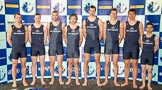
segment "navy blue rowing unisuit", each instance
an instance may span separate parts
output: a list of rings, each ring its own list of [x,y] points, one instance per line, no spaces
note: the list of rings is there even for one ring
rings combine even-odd
[[[92,22],[87,19],[89,18],[85,19],[86,25],[86,39],[84,48],[84,52],[87,53],[91,53],[92,49],[94,50],[94,53],[100,53],[100,48],[99,33],[99,27],[98,23],[99,19],[97,18]]]
[[[12,38],[11,36],[12,40],[12,59],[18,59],[20,57],[21,58],[25,58],[26,56],[26,51],[25,36],[25,27],[23,24],[21,28],[18,28],[14,26],[16,25],[11,25],[12,29]]]
[[[78,25],[75,29],[71,29],[70,26],[67,26],[67,58],[79,58],[79,44],[80,38],[79,27]]]
[[[154,64],[154,52],[155,40],[155,36],[157,35],[154,34],[150,37],[146,37],[146,35],[143,35],[142,39],[143,45],[143,47],[141,57],[141,64],[144,64],[147,65],[145,64],[152,65]]]
[[[55,56],[57,54],[58,55],[62,55],[63,54],[63,50],[62,35],[62,23],[61,22],[56,26],[54,26],[52,22],[50,22],[50,26],[49,31],[50,35],[49,46],[49,56]]]
[[[139,26],[140,22],[138,21],[134,24],[136,25],[130,25],[128,21],[126,23],[126,33],[124,41],[124,45],[123,50],[124,48],[123,54],[123,58],[126,59],[132,59],[130,58],[134,59],[138,59],[139,53],[139,40],[140,36],[139,31]]]
[[[115,54],[119,54],[119,40],[120,26],[120,21],[117,21],[116,24],[112,25],[109,20],[107,21],[106,22],[107,26],[106,31],[106,35],[105,50],[105,54],[112,54],[110,53]]]
[[[44,29],[43,31],[44,26],[42,25],[38,28],[36,28],[32,23],[31,28],[31,42],[32,40],[31,45],[31,56],[35,56],[39,55],[42,56],[40,55],[45,55],[45,51],[44,40]]]

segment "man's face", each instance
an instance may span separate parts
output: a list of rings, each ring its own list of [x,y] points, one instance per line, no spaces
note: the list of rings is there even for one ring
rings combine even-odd
[[[52,19],[55,21],[59,20],[58,19],[58,13],[52,13]]]
[[[21,15],[15,15],[14,20],[16,21],[14,22],[21,23],[22,19]]]
[[[95,8],[90,8],[89,10],[89,14],[90,16],[94,16],[96,11]]]
[[[70,22],[71,24],[75,24],[77,21],[76,17],[75,16],[71,16],[73,17],[70,17]]]
[[[134,20],[136,16],[135,12],[130,12],[132,11],[128,12],[128,17],[130,20]]]
[[[36,23],[40,23],[41,17],[40,15],[36,15],[35,14],[34,19]]]
[[[147,25],[146,28],[146,32],[147,32],[151,33],[153,30],[153,26],[151,25]]]
[[[111,11],[110,16],[110,18],[116,19],[117,17],[117,12],[115,11]]]

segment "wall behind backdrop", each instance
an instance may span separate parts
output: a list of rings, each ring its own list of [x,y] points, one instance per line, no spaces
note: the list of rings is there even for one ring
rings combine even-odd
[[[160,0],[0,0],[0,84],[11,82],[12,82],[11,68],[12,66],[11,51],[11,47],[7,44],[6,39],[6,33],[8,26],[14,23],[14,19],[13,14],[19,11],[22,15],[22,23],[28,26],[34,22],[33,18],[36,12],[41,14],[42,16],[42,23],[46,25],[46,23],[51,21],[51,15],[50,15],[53,10],[58,10],[60,15],[59,19],[67,25],[69,24],[69,22],[68,18],[70,14],[76,13],[79,18],[78,23],[81,27],[82,21],[82,20],[86,18],[88,15],[88,7],[93,4],[97,7],[96,15],[102,20],[105,22],[105,21],[109,19],[109,12],[111,8],[117,8],[118,10],[118,19],[122,21],[122,22],[126,22],[127,20],[127,13],[129,9],[130,8],[134,8],[137,10],[137,14],[136,19],[140,21],[145,25],[148,22],[152,22],[154,25],[154,32],[159,38],[159,49],[155,55],[154,57],[155,59],[155,64],[153,68],[153,74],[152,78],[153,82],[158,82],[156,83],[162,84],[162,1]],[[118,66],[119,65],[118,77],[122,79],[124,76],[124,70],[123,55],[122,53],[123,41],[120,45],[120,50]],[[89,79],[93,79],[96,77],[95,62],[92,53],[89,65],[88,76]],[[30,45],[28,42],[27,47],[27,61],[26,65],[27,73],[26,71],[27,76],[25,77],[30,78],[32,77],[31,72],[31,66],[30,49]],[[46,46],[45,73],[45,78],[49,78],[50,76],[50,71],[49,66],[50,64],[48,54],[48,43]],[[83,64],[84,60],[83,53],[84,41],[82,45],[80,48],[81,52],[81,56],[79,62],[79,76],[81,80],[83,77]],[[104,43],[101,41],[102,48],[101,49],[101,78],[104,78],[104,54],[103,56],[104,46],[103,48]],[[66,78],[67,76],[67,65],[66,54],[65,52],[64,56],[63,65],[63,77]],[[17,80],[21,80],[21,65],[19,60],[19,63],[17,67]],[[109,75],[109,78],[113,78],[113,64],[111,60]],[[138,80],[141,80],[141,73],[140,60],[139,58],[138,71]],[[38,60],[37,67],[37,76],[39,79],[40,75],[40,65]],[[56,62],[54,70],[55,70],[55,77],[58,77],[58,67],[57,62]],[[132,79],[132,67],[131,65],[130,72],[130,79]],[[66,52],[66,45],[64,43],[65,51]],[[74,72],[72,74],[73,78],[75,77]]]

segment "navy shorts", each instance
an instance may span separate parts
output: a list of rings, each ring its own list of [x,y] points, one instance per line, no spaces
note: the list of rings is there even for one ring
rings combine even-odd
[[[26,47],[18,47],[16,48],[12,47],[12,59],[25,58],[27,57]]]
[[[37,56],[40,55],[38,56],[45,55],[45,46],[43,45],[31,45],[31,56]]]

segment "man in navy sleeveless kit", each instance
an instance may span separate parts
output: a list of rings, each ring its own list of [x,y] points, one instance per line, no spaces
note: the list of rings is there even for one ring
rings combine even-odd
[[[87,79],[88,63],[90,58],[90,54],[93,48],[94,52],[94,58],[96,63],[97,79],[97,84],[98,86],[102,86],[100,82],[100,41],[102,38],[103,31],[101,30],[103,30],[102,27],[103,23],[100,19],[95,16],[96,8],[96,7],[92,5],[91,7],[90,5],[89,12],[89,17],[83,21],[83,28],[85,40],[84,53],[84,71],[83,69],[84,73],[84,81],[83,86],[87,86]]]
[[[26,77],[26,55],[27,57],[26,52],[26,43],[28,40],[28,31],[27,27],[21,24],[22,17],[20,13],[15,13],[14,16],[15,23],[8,28],[7,35],[7,40],[8,44],[12,47],[12,74],[13,82],[12,87],[17,87],[16,78],[17,72],[17,68],[16,70],[17,66],[19,57],[21,62],[22,74],[23,84],[24,86],[28,86],[28,84],[27,84],[25,79]]]
[[[37,58],[39,54],[40,67],[41,77],[41,84],[44,85],[46,84],[43,79],[44,75],[44,71],[45,67],[44,68],[45,54],[45,47],[47,35],[47,31],[44,25],[42,25],[40,21],[41,19],[41,15],[38,13],[37,13],[34,15],[34,19],[35,23],[29,26],[28,25],[29,35],[29,41],[31,45],[31,51],[32,67],[32,74],[33,80],[31,84],[29,85],[33,85],[31,86],[35,85],[36,81],[36,70]]]
[[[73,65],[74,65],[74,69],[76,78],[76,85],[80,85],[78,78],[79,69],[78,65],[80,54],[80,52],[79,47],[80,47],[82,43],[83,37],[82,29],[77,25],[77,22],[78,18],[76,14],[71,14],[69,17],[70,25],[68,25],[65,29],[65,42],[67,45],[67,52],[68,68],[68,82],[67,80],[66,85],[69,85],[71,82],[72,66]]]
[[[105,79],[104,83],[101,84],[104,86],[108,83],[108,73],[109,69],[110,59],[111,53],[113,57],[114,75],[114,85],[116,86],[120,86],[120,83],[119,85],[117,81],[118,67],[118,59],[119,49],[119,45],[121,42],[123,38],[123,24],[118,20],[117,19],[117,9],[113,8],[110,11],[110,20],[106,21],[104,24],[104,33],[105,49],[105,69],[104,67],[105,71]]]
[[[128,78],[129,78],[130,68],[130,60],[132,60],[132,64],[133,70],[132,74],[133,78],[133,88],[137,88],[138,86],[136,84],[136,80],[138,72],[138,63],[139,53],[139,49],[140,37],[142,37],[144,31],[143,30],[143,24],[139,21],[138,21],[135,19],[136,13],[135,9],[130,9],[128,12],[128,20],[124,25],[124,37],[125,35],[124,39],[123,54],[124,61],[125,67],[124,69],[125,81],[121,86],[124,86],[129,85]]]
[[[147,33],[143,35],[143,37],[141,39],[141,46],[142,50],[141,59],[142,75],[141,73],[142,77],[142,85],[138,88],[143,89],[144,89],[145,85],[146,75],[146,66],[148,63],[148,82],[147,86],[148,90],[152,90],[151,84],[152,76],[152,71],[154,63],[154,54],[158,49],[159,45],[159,41],[157,36],[156,35],[152,33],[153,29],[153,24],[149,22],[146,24],[146,31]]]
[[[53,11],[52,14],[52,22],[48,23],[47,28],[48,26],[48,30],[49,46],[49,54],[50,62],[50,66],[51,80],[49,84],[52,85],[53,85],[54,81],[54,70],[55,58],[57,54],[58,67],[59,71],[59,84],[62,85],[65,83],[62,80],[62,63],[64,51],[63,50],[63,33],[65,25],[65,24],[60,21],[59,21],[58,17],[59,15],[58,11]]]

